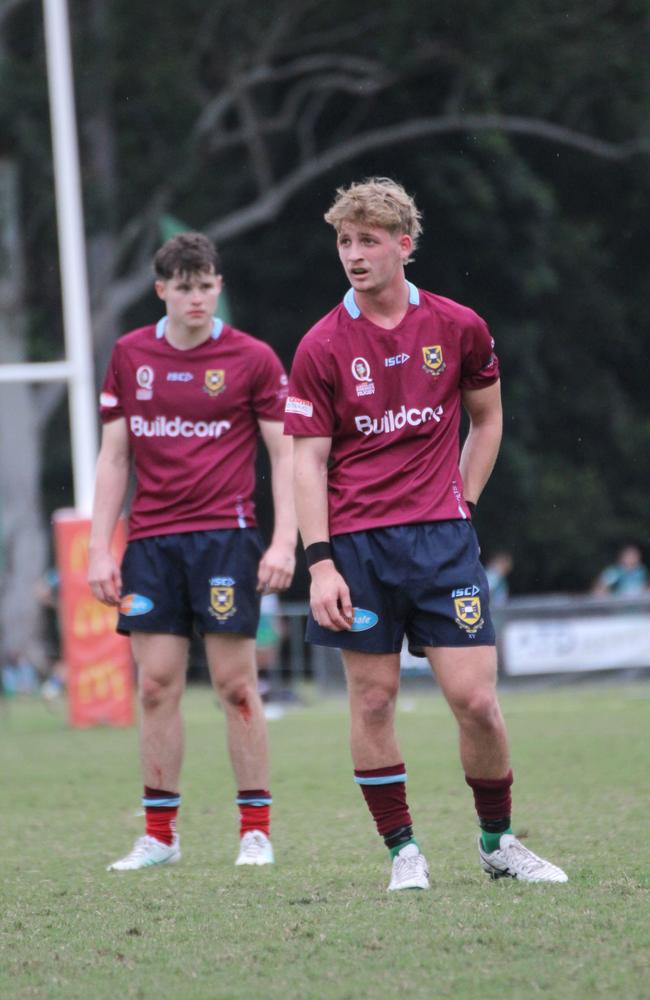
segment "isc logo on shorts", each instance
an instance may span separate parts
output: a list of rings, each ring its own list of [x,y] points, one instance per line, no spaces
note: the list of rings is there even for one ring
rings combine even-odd
[[[460,588],[454,589],[451,593],[451,598],[473,597],[480,593],[480,589],[477,585],[473,585],[464,588]]]

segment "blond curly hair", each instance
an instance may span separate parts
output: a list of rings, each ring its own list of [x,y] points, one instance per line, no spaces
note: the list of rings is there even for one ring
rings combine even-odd
[[[338,234],[344,222],[368,225],[385,229],[392,234],[408,234],[413,242],[413,253],[416,249],[419,237],[422,232],[421,213],[417,208],[413,199],[399,183],[389,178],[381,177],[371,177],[337,189],[334,202],[324,217],[325,221],[334,227]]]

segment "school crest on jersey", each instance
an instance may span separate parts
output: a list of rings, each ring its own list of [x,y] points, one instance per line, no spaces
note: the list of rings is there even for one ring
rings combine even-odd
[[[462,597],[454,599],[454,605],[456,613],[456,624],[470,635],[475,635],[478,630],[484,626],[484,620],[481,616],[481,603],[479,597]]]
[[[423,369],[426,372],[435,376],[440,375],[446,368],[446,364],[443,359],[442,349],[440,345],[431,345],[422,347],[422,353],[424,362]]]
[[[219,621],[224,621],[233,616],[237,610],[235,603],[235,581],[231,578],[228,577],[224,578],[214,578],[210,580],[210,604],[209,613]]]
[[[225,389],[225,370],[210,369],[205,371],[205,374],[203,390],[211,396],[216,396]]]

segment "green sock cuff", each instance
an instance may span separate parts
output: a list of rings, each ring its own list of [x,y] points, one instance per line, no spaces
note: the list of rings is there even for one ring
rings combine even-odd
[[[481,840],[483,848],[487,853],[491,853],[499,848],[501,837],[505,834],[512,834],[512,828],[508,827],[507,829],[496,833],[481,830]]]
[[[415,844],[419,851],[419,846],[416,839],[413,837],[407,841],[401,843],[389,849],[391,860],[395,858],[395,857],[403,848],[409,844]]]

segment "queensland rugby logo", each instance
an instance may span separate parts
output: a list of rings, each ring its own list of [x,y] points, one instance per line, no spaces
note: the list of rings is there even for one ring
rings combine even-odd
[[[150,599],[143,595],[133,593],[124,596],[121,600],[119,608],[120,614],[129,617],[137,616],[146,614],[153,609],[154,605]]]
[[[357,396],[363,396],[370,395],[375,393],[375,386],[372,380],[370,365],[368,361],[363,357],[359,356],[354,358],[351,365],[352,374],[355,380],[359,383],[356,387]]]
[[[428,373],[437,376],[441,374],[446,368],[446,364],[443,359],[442,350],[440,345],[431,345],[422,347],[422,352],[424,363],[423,370]]]
[[[454,605],[456,613],[456,624],[470,635],[475,635],[478,630],[482,628],[484,624],[484,620],[481,616],[481,603],[479,597],[467,597],[454,598]]]
[[[351,631],[356,632],[364,631],[370,629],[376,625],[378,621],[378,615],[372,611],[355,607],[353,610],[353,618]]]
[[[222,392],[225,388],[225,370],[215,370],[211,369],[205,371],[205,376],[203,390],[211,396],[215,396]]]
[[[153,395],[154,371],[152,367],[148,365],[139,366],[136,372],[136,379],[138,386],[135,397],[139,400],[150,400]]]
[[[235,605],[235,580],[229,577],[223,578],[214,578],[210,579],[210,602],[209,613],[219,621],[224,621],[231,617],[236,613],[237,609]]]

